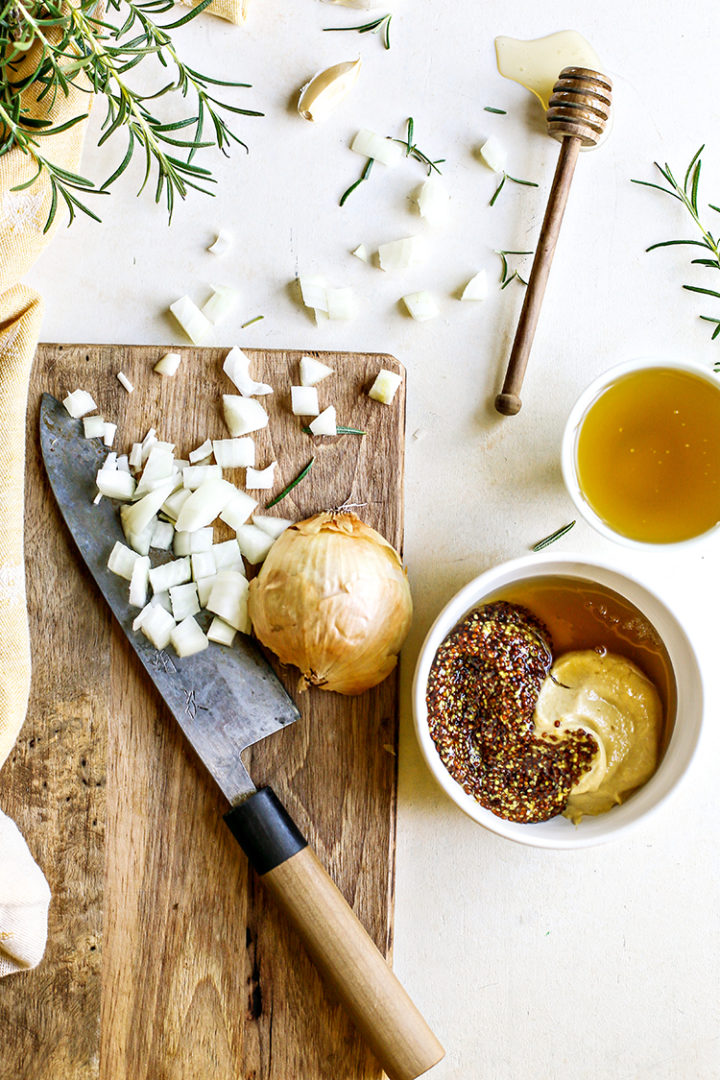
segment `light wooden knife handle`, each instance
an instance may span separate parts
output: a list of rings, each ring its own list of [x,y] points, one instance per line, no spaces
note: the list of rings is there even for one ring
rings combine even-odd
[[[229,812],[225,820],[273,897],[293,923],[321,974],[333,987],[354,1022],[391,1080],[414,1080],[444,1057],[444,1050],[391,969],[271,789],[265,787]]]

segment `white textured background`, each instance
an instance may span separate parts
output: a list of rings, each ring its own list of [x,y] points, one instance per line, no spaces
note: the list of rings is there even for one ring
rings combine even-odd
[[[178,209],[171,230],[148,198],[134,199],[139,176],[129,174],[100,204],[104,226],[82,221],[58,236],[30,277],[46,298],[45,340],[165,343],[182,340],[165,313],[168,303],[187,291],[202,303],[210,279],[238,286],[244,298],[238,318],[216,333],[216,344],[391,351],[408,369],[406,554],[418,612],[404,658],[405,703],[401,738],[395,967],[449,1050],[436,1080],[680,1080],[720,1078],[718,807],[717,541],[679,556],[630,556],[578,524],[562,549],[617,557],[659,589],[697,641],[708,684],[706,735],[691,775],[674,800],[626,840],[578,853],[535,852],[498,839],[462,816],[434,785],[414,745],[409,708],[409,684],[417,649],[441,605],[470,578],[499,560],[526,553],[531,544],[574,516],[558,470],[563,419],[584,384],[612,363],[641,354],[688,355],[710,365],[720,354],[698,312],[720,313],[679,287],[689,278],[682,248],[645,255],[647,243],[687,234],[687,224],[672,201],[629,184],[630,176],[652,179],[652,159],[669,160],[680,173],[698,146],[707,139],[704,197],[720,203],[717,3],[707,0],[681,5],[663,0],[575,2],[388,0],[394,16],[389,54],[374,35],[322,34],[322,27],[363,21],[353,12],[308,0],[253,0],[249,24],[242,30],[205,17],[180,32],[185,53],[197,66],[253,83],[239,99],[267,116],[238,124],[252,151],[218,163],[218,198],[195,197]],[[522,299],[520,286],[495,291],[483,305],[459,304],[451,295],[481,266],[499,272],[495,248],[533,248],[557,153],[534,99],[496,74],[493,47],[496,33],[532,38],[561,28],[578,28],[594,45],[616,85],[615,128],[605,147],[580,159],[518,418],[500,421],[489,406],[500,379]],[[433,262],[394,279],[349,257],[348,251],[425,229],[406,199],[423,174],[416,163],[385,173],[380,166],[341,210],[336,201],[364,164],[347,146],[359,125],[401,136],[407,115],[415,117],[417,142],[433,156],[447,157],[444,176],[452,194],[452,223],[444,233],[432,233]],[[365,61],[361,81],[342,109],[317,130],[299,119],[291,106],[296,89],[317,69],[359,53]],[[356,286],[363,310],[356,324],[315,327],[287,289],[297,270],[325,273],[332,282]],[[542,183],[539,190],[507,186],[493,210],[487,205],[495,180],[473,154],[490,132],[508,145],[510,172]],[[442,296],[441,318],[417,325],[400,312],[398,297],[425,286]],[[98,153],[90,138],[83,169],[104,179],[123,154],[124,144]],[[222,262],[204,252],[220,225],[235,233],[236,249]],[[262,312],[265,320],[240,333],[240,323]],[[508,109],[507,117],[484,113],[485,104]]]

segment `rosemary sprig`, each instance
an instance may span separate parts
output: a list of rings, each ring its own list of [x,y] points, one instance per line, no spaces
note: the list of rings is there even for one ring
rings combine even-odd
[[[264,315],[258,315],[253,318],[240,325],[242,330],[254,324],[255,323],[264,319]]]
[[[653,164],[666,182],[665,186],[646,181],[631,179],[632,183],[656,189],[678,200],[686,209],[701,235],[701,240],[691,239],[669,240],[650,245],[645,251],[649,252],[663,247],[680,246],[695,246],[705,250],[710,256],[696,258],[691,260],[691,265],[697,265],[712,269],[720,270],[720,240],[701,221],[698,196],[702,162],[701,155],[705,148],[704,143],[694,155],[686,170],[682,184],[676,180],[670,167],[666,162],[662,167],[657,161]],[[720,299],[720,291],[699,286],[685,284],[681,287],[688,291]],[[700,319],[715,324],[711,340],[715,340],[720,334],[720,319],[700,314]],[[708,202],[708,208],[720,214],[720,208]]]
[[[369,158],[359,179],[349,186],[342,195],[339,201],[339,205],[342,207],[349,196],[355,189],[359,187],[362,182],[368,179],[374,163],[374,158]]]
[[[507,115],[507,110],[501,109],[494,107],[486,106],[483,111],[490,113],[502,115]]]
[[[531,550],[534,552],[539,552],[564,536],[574,527],[577,521],[574,520],[547,536],[534,545]]]
[[[502,177],[489,203],[491,207],[494,205],[507,179],[508,180],[518,185],[534,187],[539,187],[538,183],[513,177],[505,172],[503,172]]]
[[[441,172],[437,165],[444,163],[446,159],[439,159],[433,160],[418,148],[418,146],[413,142],[414,134],[414,121],[411,116],[407,121],[407,131],[405,139],[392,138],[392,141],[396,142],[406,147],[406,157],[411,157],[420,162],[426,167],[429,176],[433,170],[440,174]]]
[[[308,474],[316,458],[312,457],[308,463],[301,471],[276,497],[266,504],[266,509],[272,508],[287,496]]]
[[[324,32],[337,32],[356,31],[360,33],[372,32],[380,35],[384,46],[386,50],[390,50],[390,26],[392,15],[389,13],[379,17],[371,22],[358,26],[324,28]]]
[[[510,274],[507,256],[521,256],[532,255],[533,251],[521,251],[499,250],[495,252],[500,256],[502,265],[500,284],[500,290],[504,289],[514,280],[518,280],[522,285],[527,286],[528,282],[522,277],[516,269]]]
[[[78,210],[99,221],[80,196],[104,193],[126,171],[136,151],[146,160],[141,192],[155,169],[155,202],[164,199],[171,218],[176,198],[185,198],[191,188],[211,194],[206,186],[215,182],[209,170],[192,162],[197,151],[216,145],[225,155],[233,142],[248,147],[228,126],[222,112],[251,116],[263,114],[219,100],[213,87],[245,87],[249,84],[218,79],[195,70],[181,60],[174,47],[170,32],[186,24],[207,8],[211,0],[204,0],[172,22],[159,24],[155,18],[174,9],[173,0],[107,0],[108,12],[122,16],[115,24],[105,20],[99,0],[0,0],[0,157],[17,148],[34,162],[34,176],[13,190],[26,190],[43,174],[48,177],[51,195],[46,232],[55,218],[59,204],[64,202],[71,222]],[[60,125],[53,125],[48,115],[60,95],[67,97],[73,88],[88,92],[105,98],[106,113],[98,142],[100,146],[122,129],[128,138],[123,158],[103,184],[54,166],[40,140],[68,129],[85,118],[87,109]],[[142,93],[129,83],[127,73],[152,58],[171,73],[171,79],[153,93]],[[181,119],[165,122],[154,115],[150,102],[166,96],[195,102]],[[37,64],[28,72],[26,59],[38,52]]]

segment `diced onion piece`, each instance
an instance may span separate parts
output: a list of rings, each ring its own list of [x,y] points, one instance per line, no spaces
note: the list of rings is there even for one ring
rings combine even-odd
[[[297,279],[300,287],[303,303],[307,307],[322,311],[327,312],[327,300],[326,291],[327,287],[325,278],[319,275],[298,275]]]
[[[105,422],[103,417],[99,416],[87,416],[83,418],[83,430],[85,438],[103,438],[105,431]]]
[[[176,522],[176,530],[182,532],[193,532],[209,525],[218,517],[236,493],[237,489],[230,483],[222,479],[209,479],[200,485],[190,496],[182,506]]]
[[[170,310],[189,339],[195,344],[201,344],[205,340],[212,330],[212,324],[188,296],[184,296],[170,305]]]
[[[375,379],[371,388],[368,393],[371,398],[385,404],[391,403],[402,380],[400,374],[382,368]]]
[[[274,471],[278,462],[272,462],[268,467],[263,470],[257,470],[253,468],[248,468],[246,472],[246,488],[253,490],[268,490],[272,488],[274,483]]]
[[[189,453],[189,463],[194,464],[201,462],[212,454],[213,450],[212,441],[208,438],[198,447]]]
[[[315,321],[318,326],[329,321],[327,310],[322,310],[315,307],[314,312]]]
[[[488,285],[487,272],[483,269],[472,277],[465,287],[461,296],[461,300],[466,301],[481,301],[486,299],[489,290]]]
[[[182,470],[182,476],[183,487],[193,491],[197,489],[201,484],[211,479],[222,479],[222,470],[220,466],[216,464],[214,465],[191,465]]]
[[[204,578],[198,578],[195,583],[198,591],[199,602],[202,608],[206,607],[213,586],[218,575],[214,574]]]
[[[136,631],[140,629],[144,620],[145,616],[149,613],[152,608],[152,602],[145,605],[133,621],[131,630]]]
[[[255,444],[253,439],[249,437],[242,437],[234,439],[212,440],[212,450],[218,465],[224,468],[241,468],[253,467],[255,463]]]
[[[438,227],[446,224],[449,217],[449,195],[443,182],[437,176],[430,176],[424,181],[419,190],[416,197],[417,204],[420,215],[432,226]]]
[[[195,531],[175,533],[173,541],[173,551],[176,556],[184,556],[209,551],[213,544],[213,526],[206,526]]]
[[[313,435],[318,436],[337,436],[336,410],[334,406],[329,406],[314,419],[310,422],[309,427]]]
[[[154,593],[164,592],[177,585],[184,584],[191,581],[191,565],[189,556],[170,561],[150,569],[149,574],[150,584]]]
[[[133,504],[124,508],[125,512],[123,523],[125,531],[135,534],[141,533],[160,509],[163,504],[174,488],[173,480],[167,480]],[[118,473],[119,476],[127,475]]]
[[[367,246],[363,242],[350,253],[365,263],[370,263],[371,259],[371,253]]]
[[[357,316],[357,302],[354,290],[348,286],[341,288],[328,288],[326,291],[328,307],[328,319],[336,321],[351,321]]]
[[[154,428],[150,428],[141,443],[141,465],[145,462],[149,456],[152,447],[158,443],[156,432]]]
[[[294,522],[290,519],[286,519],[267,515],[253,515],[252,521],[255,525],[269,536],[275,539],[285,531]]]
[[[170,587],[169,592],[172,614],[176,622],[180,622],[187,617],[195,614],[200,611],[197,589],[194,581]]]
[[[150,538],[150,547],[154,549],[163,550],[169,550],[172,545],[174,533],[174,527],[170,522],[157,521],[154,525],[152,534]]]
[[[212,552],[214,557],[217,570],[219,572],[226,569],[238,571],[244,575],[245,569],[240,550],[236,540],[232,539],[218,544],[213,545]]]
[[[225,229],[220,229],[214,242],[207,248],[208,252],[221,256],[227,253],[233,245],[233,239],[231,234]]]
[[[103,438],[103,442],[106,447],[111,447],[114,441],[117,429],[117,424],[105,421],[104,425]]]
[[[239,292],[226,285],[218,285],[212,284],[213,293],[200,310],[215,326],[225,320],[237,305],[239,298]]]
[[[318,390],[313,386],[291,386],[291,404],[293,415],[317,417],[319,411]]]
[[[96,484],[99,492],[109,498],[124,500],[132,499],[137,484],[131,475],[113,468],[108,469],[103,468],[96,474]]]
[[[140,557],[135,551],[129,548],[120,541],[116,541],[108,559],[107,568],[113,573],[129,581],[132,579],[132,574],[135,564]]]
[[[151,449],[147,459],[143,473],[138,483],[135,494],[136,499],[150,491],[155,490],[160,482],[169,482],[173,477],[173,465],[174,461],[172,451],[156,443]],[[173,479],[173,486],[170,490],[174,490],[175,484]]]
[[[312,387],[330,375],[334,373],[334,369],[311,356],[306,355],[301,357],[300,362],[300,382],[303,387]]]
[[[101,468],[111,471],[118,468],[118,456],[115,451],[111,451],[107,456]]]
[[[161,605],[167,612],[171,613],[171,605],[168,590],[161,590],[153,594],[150,601],[151,605]]]
[[[264,396],[273,392],[273,388],[267,384],[255,381],[249,374],[250,360],[238,347],[233,347],[226,356],[223,365],[223,371],[234,384],[244,397],[257,396]]]
[[[256,565],[262,562],[266,557],[274,541],[273,537],[253,524],[249,524],[240,527],[237,531],[236,539],[241,552],[251,564]]]
[[[235,570],[225,570],[218,574],[211,590],[207,605],[208,610],[219,616],[235,629],[245,633],[250,633],[250,627],[247,604],[248,590],[248,582],[244,576]]]
[[[118,372],[116,377],[125,390],[129,393],[134,392],[134,386],[125,374],[122,371]]]
[[[134,607],[143,608],[146,603],[147,597],[148,577],[150,566],[150,560],[148,555],[143,556],[139,556],[134,565],[132,575],[130,580],[129,599],[129,604]]]
[[[63,404],[71,417],[78,419],[94,411],[97,407],[90,393],[81,389],[77,389],[64,399]]]
[[[129,466],[133,469],[139,469],[142,464],[142,444],[138,442],[133,444],[128,459]]]
[[[128,459],[128,455],[121,455],[116,458],[116,466],[118,470],[126,472],[130,471]],[[108,455],[109,458],[113,455]]]
[[[192,493],[187,489],[181,488],[169,495],[161,507],[161,511],[174,521],[176,521],[182,507]]]
[[[246,435],[266,427],[268,423],[268,415],[262,405],[253,398],[234,395],[223,395],[223,411],[226,424],[233,437]]]
[[[378,247],[378,256],[381,269],[385,271],[401,271],[423,264],[427,259],[427,245],[423,236],[412,236],[383,244]]]
[[[480,150],[480,157],[489,168],[497,173],[502,173],[505,171],[507,162],[507,153],[505,148],[495,136],[491,136],[483,145]]]
[[[154,371],[164,376],[174,376],[179,368],[182,358],[180,353],[170,352],[163,355],[154,366]]]
[[[175,627],[175,621],[171,614],[164,609],[160,604],[151,605],[150,610],[143,618],[140,628],[142,632],[156,649],[165,649],[170,642],[172,632]]]
[[[103,496],[99,491],[95,496],[93,500],[93,504],[95,505],[99,505],[99,504],[102,500]]]
[[[170,641],[178,656],[182,658],[193,655],[207,648],[209,644],[208,638],[191,614],[170,632]]]
[[[423,290],[418,292],[406,295],[402,299],[410,315],[417,321],[426,321],[434,318],[439,315],[439,308],[437,302],[432,294],[427,291]]]
[[[224,509],[220,515],[220,519],[235,530],[241,525],[246,522],[257,505],[257,500],[246,493],[238,490],[236,494]]]
[[[371,158],[389,167],[395,166],[401,159],[403,155],[402,147],[399,143],[381,136],[367,129],[361,129],[356,135],[351,145],[351,149],[364,157]]]
[[[131,523],[132,520],[131,512],[134,508],[128,505],[123,505],[120,510],[121,521],[124,534],[127,541],[131,548],[140,555],[144,556],[148,555],[150,548],[150,544],[157,520],[153,515],[146,526],[139,530],[134,530],[126,526],[126,522],[129,514]]]
[[[317,73],[301,90],[298,105],[298,111],[303,118],[312,122],[321,121],[334,110],[351,90],[358,78],[361,66],[361,58],[356,60],[340,63]]]
[[[231,646],[238,631],[218,616],[214,616],[206,635],[210,641],[227,646]]]
[[[192,576],[194,581],[207,577],[212,576],[216,573],[217,569],[214,552],[210,549],[204,551],[192,553],[191,558]]]

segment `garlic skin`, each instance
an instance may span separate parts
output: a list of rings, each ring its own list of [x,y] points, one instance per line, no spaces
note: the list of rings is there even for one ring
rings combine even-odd
[[[362,60],[358,59],[337,64],[318,73],[301,89],[298,104],[298,111],[303,118],[312,122],[321,121],[335,109],[350,91],[359,77]]]
[[[310,685],[347,695],[358,695],[383,681],[397,665],[398,654],[408,632],[413,611],[410,590],[400,557],[387,540],[352,513],[326,512],[289,526],[274,543],[259,574],[250,584],[249,613],[256,637],[284,663],[294,665],[301,670],[300,689]]]

